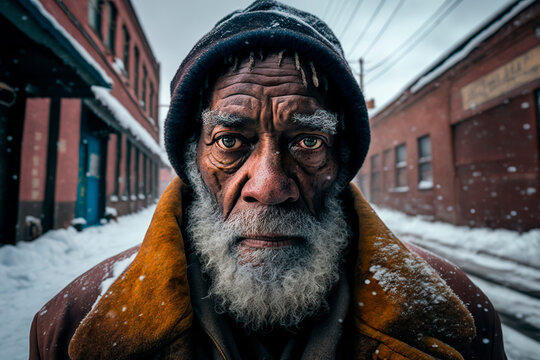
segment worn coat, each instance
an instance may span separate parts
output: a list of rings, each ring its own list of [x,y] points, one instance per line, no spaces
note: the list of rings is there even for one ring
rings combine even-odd
[[[142,245],[128,250],[100,264],[75,280],[42,308],[33,320],[30,337],[30,359],[68,359],[96,359],[186,359],[203,357],[199,345],[203,343],[215,348],[211,353],[218,357],[230,358],[226,351],[228,344],[220,344],[211,333],[196,331],[197,316],[193,309],[188,278],[187,261],[182,232],[182,200],[189,190],[177,177],[170,185],[160,200]],[[354,207],[356,257],[349,271],[349,302],[346,323],[351,325],[325,334],[326,323],[312,328],[313,346],[303,352],[303,358],[317,358],[325,349],[325,342],[330,336],[348,338],[339,345],[348,347],[349,357],[360,359],[505,359],[499,319],[490,302],[458,268],[434,255],[399,241],[380,220],[355,186],[351,185],[347,198]],[[110,277],[114,263],[136,253],[136,257],[119,278],[105,291],[99,288],[103,280]]]

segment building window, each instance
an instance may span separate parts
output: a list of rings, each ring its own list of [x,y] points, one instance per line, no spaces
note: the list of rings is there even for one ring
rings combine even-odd
[[[152,82],[150,82],[149,102],[149,111],[150,117],[154,118],[154,119],[156,118],[155,114],[154,103],[154,87]]]
[[[396,184],[395,191],[408,191],[407,184],[407,164],[406,159],[407,155],[406,150],[406,145],[402,144],[395,148],[395,158],[396,180]]]
[[[139,92],[139,64],[140,58],[139,51],[138,47],[135,46],[134,51],[134,88],[135,94],[138,98]]]
[[[125,25],[124,24],[122,28],[123,36],[123,61],[126,78],[127,76],[129,79],[129,69],[130,47],[130,35]]]
[[[431,160],[431,147],[430,136],[426,135],[418,139],[418,164],[419,178],[418,189],[431,189],[433,186],[433,180]]]
[[[117,19],[117,10],[115,5],[110,0],[108,3],[108,21],[109,19],[108,25],[108,29],[106,41],[106,44],[112,54],[115,54],[116,25]]]
[[[136,200],[138,198],[137,196],[139,192],[140,176],[140,152],[138,148],[135,148],[135,164],[134,162],[135,168],[134,170],[135,174],[135,180],[132,198],[132,200]]]
[[[393,164],[392,159],[392,149],[388,149],[383,151],[383,166],[382,170],[383,184],[383,189],[387,190],[391,190],[394,186],[394,183],[392,175]]]
[[[379,196],[381,187],[380,186],[380,163],[379,154],[371,155],[371,170],[370,189],[371,201],[375,202],[379,202]]]
[[[146,66],[143,65],[143,69],[142,88],[142,92],[141,101],[140,103],[144,110],[146,110],[146,98],[147,92],[146,94],[147,86],[146,88],[147,78],[147,71]]]
[[[125,178],[124,195],[122,196],[122,200],[128,200],[131,192],[131,177],[132,179],[131,172],[131,144],[126,138],[126,158],[125,165],[126,163],[125,174]]]
[[[121,174],[120,173],[121,169],[122,151],[122,134],[117,132],[116,137],[116,159],[115,168],[114,191],[114,195],[116,200],[118,200],[120,184],[121,179],[120,178]]]
[[[100,38],[102,37],[101,27],[102,23],[102,10],[103,0],[89,0],[88,5],[88,22],[92,29],[97,33]]]

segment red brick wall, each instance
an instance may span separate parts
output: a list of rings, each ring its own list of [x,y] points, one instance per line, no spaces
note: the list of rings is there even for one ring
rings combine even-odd
[[[27,99],[25,120],[21,156],[20,193],[20,202],[30,202],[43,201],[45,184],[47,152],[48,135],[49,113],[50,99],[40,98]]]
[[[160,168],[159,171],[159,195],[161,195],[168,185],[176,175],[174,171],[172,169],[168,168]]]
[[[21,151],[21,161],[18,216],[17,241],[24,240],[30,240],[41,234],[41,226],[43,203],[44,199],[47,158],[48,130],[49,120],[50,99],[42,98],[27,99]],[[31,225],[37,220],[36,226]],[[34,219],[29,223],[27,219]]]
[[[69,226],[74,217],[75,205],[77,198],[79,155],[81,108],[81,99],[61,99],[61,105],[59,135],[57,157],[57,163],[55,189],[55,228]]]
[[[454,128],[456,160],[459,223],[472,226],[503,227],[522,230],[540,226],[540,208],[538,150],[535,102],[534,94],[525,94],[459,123]]]
[[[538,123],[536,92],[540,85],[540,79],[536,79],[472,109],[464,110],[461,101],[461,89],[465,86],[540,44],[540,39],[535,36],[537,23],[533,20],[540,15],[540,6],[535,5],[513,20],[485,42],[467,58],[414,94],[408,89],[405,95],[381,111],[371,119],[372,143],[366,162],[355,180],[364,179],[364,187],[368,199],[373,186],[370,182],[371,156],[379,154],[381,168],[384,151],[390,149],[392,153],[397,145],[405,143],[407,147],[407,177],[409,190],[405,192],[394,192],[388,185],[388,179],[395,181],[395,167],[391,167],[387,172],[381,171],[381,193],[376,202],[380,205],[392,207],[408,213],[430,215],[436,219],[473,226],[504,227],[519,230],[540,227],[540,194]],[[432,189],[424,190],[418,189],[418,138],[427,134],[431,136],[431,151],[434,185]]]
[[[140,106],[142,83],[143,64],[147,69],[148,73],[147,96],[149,95],[150,81],[154,86],[154,104],[157,110],[157,103],[159,87],[159,66],[146,39],[142,29],[128,0],[121,0],[113,1],[118,11],[116,30],[115,55],[111,52],[105,44],[105,39],[108,32],[108,6],[103,6],[102,19],[102,40],[88,24],[88,1],[70,0],[63,1],[65,8],[61,8],[56,0],[41,0],[43,5],[47,11],[53,15],[56,19],[88,52],[100,65],[114,81],[112,93],[141,125],[153,136],[155,140],[159,141],[157,120],[150,119],[150,112],[148,108],[144,109]],[[117,72],[112,65],[116,58],[123,59],[123,39],[122,28],[123,24],[127,28],[131,38],[130,64],[125,66],[130,70],[130,76],[127,77]],[[140,52],[139,71],[139,96],[135,95],[133,83],[134,49],[136,45]],[[76,25],[69,17],[75,17],[80,26]],[[145,103],[149,103],[148,98]]]
[[[115,186],[116,170],[117,147],[117,140],[118,136],[114,132],[109,134],[107,157],[106,185],[106,194],[108,199],[114,194]]]
[[[62,99],[61,104],[59,139],[58,144],[55,198],[55,202],[75,202],[77,198],[80,135],[81,103],[81,99]]]

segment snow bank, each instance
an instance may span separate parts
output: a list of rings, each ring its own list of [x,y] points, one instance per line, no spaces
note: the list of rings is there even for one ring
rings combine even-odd
[[[141,242],[150,222],[155,206],[152,206],[138,213],[121,217],[116,221],[103,226],[90,227],[79,233],[72,228],[51,231],[32,242],[20,242],[15,246],[7,245],[0,248],[0,310],[0,318],[2,322],[0,329],[0,359],[20,360],[28,358],[28,338],[31,322],[34,315],[43,305],[79,275],[103,260]],[[111,284],[104,284],[104,288]]]
[[[394,210],[374,207],[376,211],[389,228],[395,233],[415,236],[428,239],[435,239],[439,242],[448,245],[454,245],[474,253],[482,252],[519,262],[534,267],[539,267],[540,251],[540,228],[521,234],[517,232],[503,229],[471,228],[463,226],[456,226],[451,224],[439,222],[429,222],[418,216],[409,216]]]

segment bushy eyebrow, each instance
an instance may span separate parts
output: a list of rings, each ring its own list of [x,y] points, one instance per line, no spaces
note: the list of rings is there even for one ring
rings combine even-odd
[[[314,131],[318,131],[333,135],[337,134],[337,129],[338,119],[336,114],[325,110],[320,109],[311,114],[299,114],[297,113],[292,116],[292,122],[301,127]],[[220,113],[216,110],[211,110],[207,109],[202,112],[201,117],[203,126],[211,129],[218,125],[230,128],[241,128],[246,126],[246,119],[239,116],[227,113]]]
[[[238,128],[245,127],[246,123],[246,119],[238,116],[226,113],[220,113],[216,110],[209,110],[207,109],[202,112],[201,116],[202,122],[205,127],[213,128],[218,125],[225,127]]]
[[[333,135],[337,134],[337,129],[338,119],[336,114],[325,110],[320,109],[311,114],[293,114],[292,121],[300,126],[311,130],[324,132]]]

